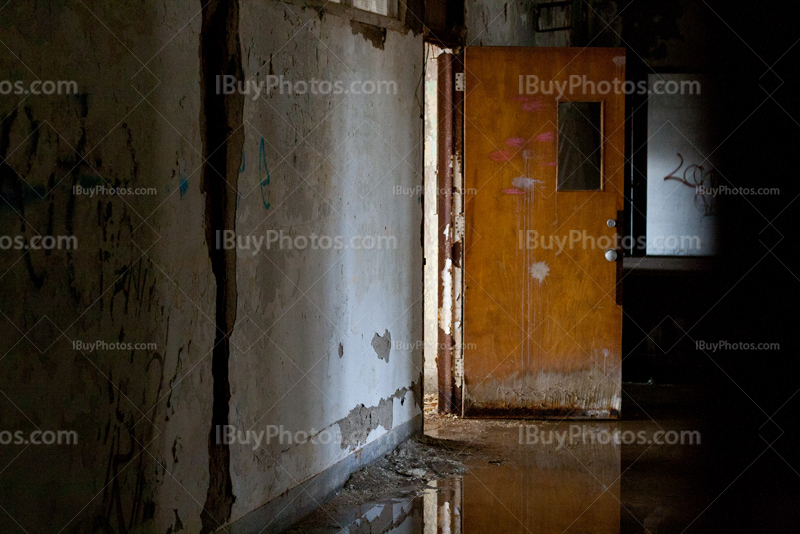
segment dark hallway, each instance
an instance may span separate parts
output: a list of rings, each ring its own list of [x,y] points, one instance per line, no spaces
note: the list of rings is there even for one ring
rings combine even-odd
[[[787,2],[762,6],[703,0],[566,0],[216,0],[178,3],[0,0],[0,533],[483,533],[657,533],[794,531],[800,515],[800,429],[793,416],[800,405],[798,224],[800,182],[794,160],[800,144],[800,37]]]

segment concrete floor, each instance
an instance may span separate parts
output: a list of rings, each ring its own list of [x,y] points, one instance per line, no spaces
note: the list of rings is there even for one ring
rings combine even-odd
[[[796,531],[799,518],[800,476],[784,459],[793,460],[794,440],[763,421],[733,390],[711,392],[698,387],[625,385],[623,421],[561,421],[469,420],[427,414],[425,435],[442,447],[435,452],[446,460],[463,463],[463,469],[455,475],[437,476],[429,471],[423,484],[400,489],[395,485],[387,494],[374,487],[368,499],[323,513],[294,532],[407,533],[594,533],[733,532]]]

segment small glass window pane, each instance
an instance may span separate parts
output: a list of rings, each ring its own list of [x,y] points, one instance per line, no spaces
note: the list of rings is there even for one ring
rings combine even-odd
[[[602,102],[559,102],[558,110],[558,190],[566,191],[585,190],[602,190],[601,153],[602,129]]]

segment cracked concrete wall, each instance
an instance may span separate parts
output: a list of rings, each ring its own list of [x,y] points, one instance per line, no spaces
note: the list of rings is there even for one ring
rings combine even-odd
[[[353,442],[266,444],[263,449],[231,445],[229,467],[233,501],[225,521],[232,521],[318,473],[419,414],[422,358],[416,340],[421,339],[421,209],[417,196],[395,195],[392,187],[420,185],[422,36],[387,30],[380,50],[345,19],[282,3],[246,1],[239,4],[238,31],[244,77],[283,74],[292,79],[396,80],[397,94],[334,98],[310,97],[244,99],[240,167],[231,178],[229,167],[239,154],[228,154],[225,167],[202,167],[210,151],[203,147],[209,121],[202,94],[202,4],[10,3],[0,13],[0,80],[76,80],[79,94],[2,96],[0,109],[0,236],[74,235],[79,245],[73,250],[0,250],[0,431],[76,430],[77,446],[0,446],[0,504],[13,515],[0,514],[0,531],[139,532],[200,532],[209,495],[209,441],[214,432],[215,373],[211,373],[220,324],[230,328],[231,314],[219,321],[220,298],[227,307],[234,293],[235,319],[228,353],[229,424],[241,429],[283,425],[285,429],[354,434]],[[389,250],[272,250],[254,256],[251,250],[235,250],[235,289],[220,297],[215,274],[209,236],[209,188],[203,177],[215,172],[235,191],[235,228],[239,235],[277,230],[344,236],[395,236],[397,247]],[[75,186],[153,188],[144,195],[76,194]],[[379,359],[371,345],[374,334],[391,333],[390,359]],[[118,348],[117,343],[152,343],[148,348]],[[101,341],[103,347],[78,346]]]

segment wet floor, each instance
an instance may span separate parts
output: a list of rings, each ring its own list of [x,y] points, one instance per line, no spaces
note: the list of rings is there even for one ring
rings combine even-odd
[[[408,533],[431,534],[495,533],[561,534],[565,533],[762,532],[767,530],[796,531],[800,516],[797,505],[800,494],[800,466],[793,468],[784,455],[795,461],[787,440],[780,455],[775,435],[770,435],[760,418],[751,419],[741,412],[728,418],[691,392],[666,391],[673,404],[647,404],[644,399],[627,412],[628,419],[620,421],[560,421],[464,420],[437,416],[426,419],[426,434],[447,444],[445,455],[462,459],[466,468],[461,475],[431,480],[423,490],[384,497],[334,512],[322,525],[308,525],[306,533]]]
[[[469,462],[463,475],[430,481],[420,495],[400,495],[383,502],[364,503],[331,519],[330,523],[308,532],[391,533],[422,533],[505,532],[509,533],[620,532],[620,447],[612,444],[567,445],[558,449],[547,443],[525,445],[534,436],[524,424],[520,433],[518,422],[507,425],[478,422],[472,428],[482,433],[482,445],[495,441],[479,462]],[[533,425],[535,431],[559,429],[555,424]],[[576,425],[591,431],[603,430],[604,424]],[[459,457],[458,446],[467,442],[453,441],[452,456]],[[448,432],[432,432],[448,439]]]
[[[330,525],[309,532],[387,533],[456,534],[467,532],[503,532],[507,533],[526,532],[620,532],[619,504],[610,493],[595,492],[598,488],[596,484],[581,485],[582,495],[573,494],[570,487],[559,486],[559,480],[552,479],[550,485],[532,487],[520,478],[531,474],[500,467],[488,476],[470,473],[466,475],[431,481],[421,496],[395,497],[389,501],[358,507],[358,516],[342,527]]]

